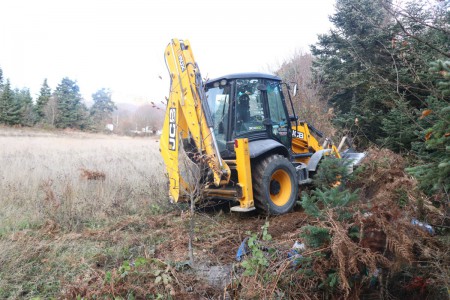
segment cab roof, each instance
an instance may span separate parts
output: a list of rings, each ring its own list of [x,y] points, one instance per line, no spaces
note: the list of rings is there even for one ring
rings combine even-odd
[[[247,73],[238,73],[230,74],[219,77],[212,79],[207,80],[206,83],[207,84],[225,79],[226,80],[240,79],[253,78],[259,78],[272,80],[281,81],[281,78],[277,76],[270,74],[254,72],[249,72]]]

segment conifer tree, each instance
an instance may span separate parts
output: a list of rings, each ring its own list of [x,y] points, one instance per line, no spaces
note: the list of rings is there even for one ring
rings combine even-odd
[[[435,193],[442,196],[448,203],[448,197],[450,190],[450,60],[448,61],[436,61],[431,64],[430,73],[434,74],[437,78],[436,82],[440,93],[427,98],[428,107],[421,112],[421,118],[425,128],[419,132],[419,137],[422,141],[414,144],[414,149],[421,160],[421,164],[415,167],[410,168],[407,170],[419,180],[421,188],[428,194]]]
[[[386,99],[386,90],[379,80],[373,78],[384,77],[386,71],[380,67],[391,63],[390,53],[384,48],[391,38],[388,28],[390,18],[383,6],[388,3],[388,0],[336,0],[336,12],[330,19],[336,28],[331,30],[329,34],[320,35],[318,44],[311,47],[312,52],[317,58],[314,68],[315,75],[322,80],[323,87],[322,94],[336,109],[338,116],[336,123],[342,127],[346,128],[354,135],[359,131],[363,132],[365,137],[374,142],[382,134],[381,127],[381,119],[388,110],[387,105],[379,99]]]
[[[3,89],[4,84],[3,81],[4,81],[3,74],[3,70],[1,68],[0,66],[0,95]]]
[[[337,0],[336,13],[330,19],[336,27],[327,34],[319,36],[319,42],[312,47],[312,52],[316,57],[314,68],[315,77],[321,81],[321,95],[335,107],[335,124],[354,135],[359,135],[357,142],[364,144],[366,140],[383,145],[387,145],[392,149],[398,151],[410,150],[415,137],[413,133],[420,129],[416,115],[416,111],[427,107],[426,98],[435,93],[433,80],[427,71],[429,62],[449,55],[450,35],[447,28],[450,17],[448,11],[450,4],[447,2],[424,6],[420,1],[411,0],[401,7],[392,5],[390,0]]]
[[[8,125],[17,125],[21,123],[21,110],[20,103],[14,98],[14,93],[11,89],[11,85],[8,79],[3,88],[2,94],[0,98],[0,123]]]
[[[87,109],[84,103],[83,103],[79,88],[76,82],[66,77],[65,77],[57,87],[54,93],[55,98],[57,102],[57,114],[55,120],[55,126],[59,128],[74,128],[85,129],[87,122]]]
[[[117,109],[114,103],[111,99],[111,90],[102,88],[92,95],[94,103],[90,110],[90,115],[94,124],[98,129],[103,129],[107,122],[111,122],[112,112]]]
[[[417,118],[416,111],[405,99],[401,98],[395,101],[395,105],[385,116],[382,121],[382,130],[386,133],[385,137],[379,140],[379,143],[397,152],[406,152],[410,150],[412,141],[416,141],[416,136],[415,132],[418,128],[418,124],[413,122],[411,118]]]
[[[45,116],[45,108],[51,96],[51,90],[49,86],[48,87],[47,79],[45,79],[41,87],[39,95],[36,102],[35,108],[36,118],[36,122],[41,122],[44,120]]]
[[[33,100],[31,96],[30,92],[28,88],[24,88],[19,90],[17,88],[14,92],[14,97],[17,104],[20,108],[20,124],[24,126],[33,126],[35,122],[35,117],[33,104]]]
[[[4,123],[5,104],[3,101],[2,94],[4,88],[3,77],[3,72],[1,68],[0,69],[0,124]]]

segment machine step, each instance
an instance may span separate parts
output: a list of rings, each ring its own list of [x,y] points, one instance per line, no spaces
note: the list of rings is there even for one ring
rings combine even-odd
[[[235,207],[231,207],[230,210],[236,212],[248,212],[253,211],[257,208],[253,207],[246,208],[242,208],[239,206],[233,206]]]

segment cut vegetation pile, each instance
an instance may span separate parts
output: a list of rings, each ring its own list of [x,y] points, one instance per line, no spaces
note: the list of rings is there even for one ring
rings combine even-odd
[[[129,210],[98,222],[90,221],[75,227],[68,226],[57,211],[64,208],[63,203],[34,226],[4,230],[0,238],[0,298],[64,298],[189,299],[335,299],[343,298],[364,299],[448,299],[448,219],[444,208],[433,205],[417,190],[415,181],[403,172],[404,164],[401,158],[387,150],[370,150],[368,156],[353,179],[334,189],[324,188],[304,192],[294,212],[285,215],[266,218],[258,215],[241,215],[219,210],[195,213],[194,252],[195,264],[190,266],[188,250],[190,214],[187,207],[168,205],[165,199],[151,199],[131,214]],[[102,174],[101,182],[110,180],[111,174],[98,165],[94,169],[85,168],[81,175]],[[51,197],[52,182],[41,186],[42,199]],[[416,219],[431,224],[432,230],[414,223]],[[241,246],[241,260],[237,262],[236,255]],[[163,184],[151,188],[165,190]]]

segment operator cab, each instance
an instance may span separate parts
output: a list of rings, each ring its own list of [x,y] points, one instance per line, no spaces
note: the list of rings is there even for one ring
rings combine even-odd
[[[221,77],[206,82],[205,88],[209,106],[214,124],[214,131],[220,153],[223,158],[231,158],[235,156],[234,149],[234,140],[238,138],[247,138],[251,141],[269,139],[277,141],[288,149],[291,149],[291,140],[292,132],[287,109],[281,87],[281,79],[276,76],[259,73],[245,73],[241,74],[234,74]]]

